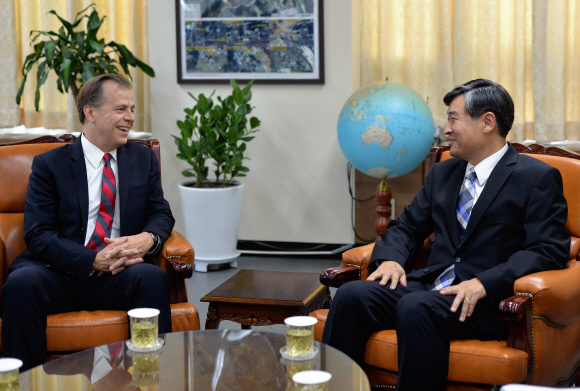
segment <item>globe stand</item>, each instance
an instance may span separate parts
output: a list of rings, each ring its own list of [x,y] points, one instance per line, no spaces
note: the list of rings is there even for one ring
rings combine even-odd
[[[378,185],[376,193],[376,197],[378,204],[376,211],[378,215],[375,222],[375,227],[377,234],[376,241],[381,241],[381,234],[386,231],[387,228],[390,221],[391,211],[390,203],[392,198],[392,194],[391,189],[388,185],[385,176],[382,180]]]

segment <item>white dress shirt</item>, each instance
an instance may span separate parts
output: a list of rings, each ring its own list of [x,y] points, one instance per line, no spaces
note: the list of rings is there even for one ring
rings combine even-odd
[[[464,176],[465,177],[470,168],[474,167],[477,178],[475,181],[475,187],[476,193],[473,202],[473,206],[476,203],[484,188],[491,173],[499,161],[504,155],[508,149],[508,144],[506,143],[499,151],[489,156],[483,160],[475,166],[468,162]]]
[[[103,169],[105,164],[103,157],[105,153],[86,139],[82,133],[81,140],[85,161],[87,177],[89,202],[87,227],[85,239],[85,247],[89,241],[95,228],[101,200],[102,182]],[[116,193],[115,210],[113,220],[113,226],[111,232],[111,238],[118,238],[120,235],[120,220],[119,187],[117,157],[117,149],[110,152],[112,158],[110,161],[112,170],[115,176],[116,184]]]

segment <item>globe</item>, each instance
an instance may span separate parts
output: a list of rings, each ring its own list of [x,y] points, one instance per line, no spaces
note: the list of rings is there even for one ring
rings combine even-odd
[[[402,84],[382,81],[362,87],[350,97],[340,112],[337,129],[339,144],[347,160],[358,170],[370,176],[381,178],[395,178],[412,171],[425,159],[433,142],[434,123],[431,111],[423,98],[416,91]]]

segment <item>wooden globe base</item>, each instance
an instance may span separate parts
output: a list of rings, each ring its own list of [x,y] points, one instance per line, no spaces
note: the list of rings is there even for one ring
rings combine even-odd
[[[375,227],[377,234],[376,241],[381,241],[381,234],[386,231],[387,228],[390,221],[391,212],[391,208],[390,203],[392,198],[392,194],[391,190],[386,181],[386,178],[383,178],[377,188],[376,197],[378,205],[376,211],[378,215],[375,222]]]

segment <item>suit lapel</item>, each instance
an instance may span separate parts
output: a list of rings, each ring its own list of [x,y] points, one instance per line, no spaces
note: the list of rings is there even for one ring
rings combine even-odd
[[[117,181],[119,188],[120,204],[119,202],[120,212],[120,218],[121,236],[123,236],[123,227],[127,225],[124,223],[125,209],[128,202],[128,193],[130,176],[131,168],[130,154],[127,150],[126,144],[117,149],[118,163],[118,177]]]
[[[514,150],[510,143],[508,146],[508,150],[496,165],[488,179],[486,184],[472,211],[468,224],[462,238],[460,245],[464,243],[473,231],[485,213],[500,191],[506,181],[513,171],[509,166],[510,165],[516,163],[519,154]]]
[[[449,178],[445,200],[446,219],[450,235],[456,248],[459,246],[459,232],[458,223],[456,215],[456,206],[460,189],[464,178],[465,170],[467,165],[467,161],[463,161],[458,164],[456,169]]]
[[[81,141],[81,136],[72,145],[72,149],[70,166],[72,171],[74,183],[79,203],[82,220],[82,225],[85,229],[87,227],[88,213],[88,202],[89,204],[87,175],[85,161]]]

